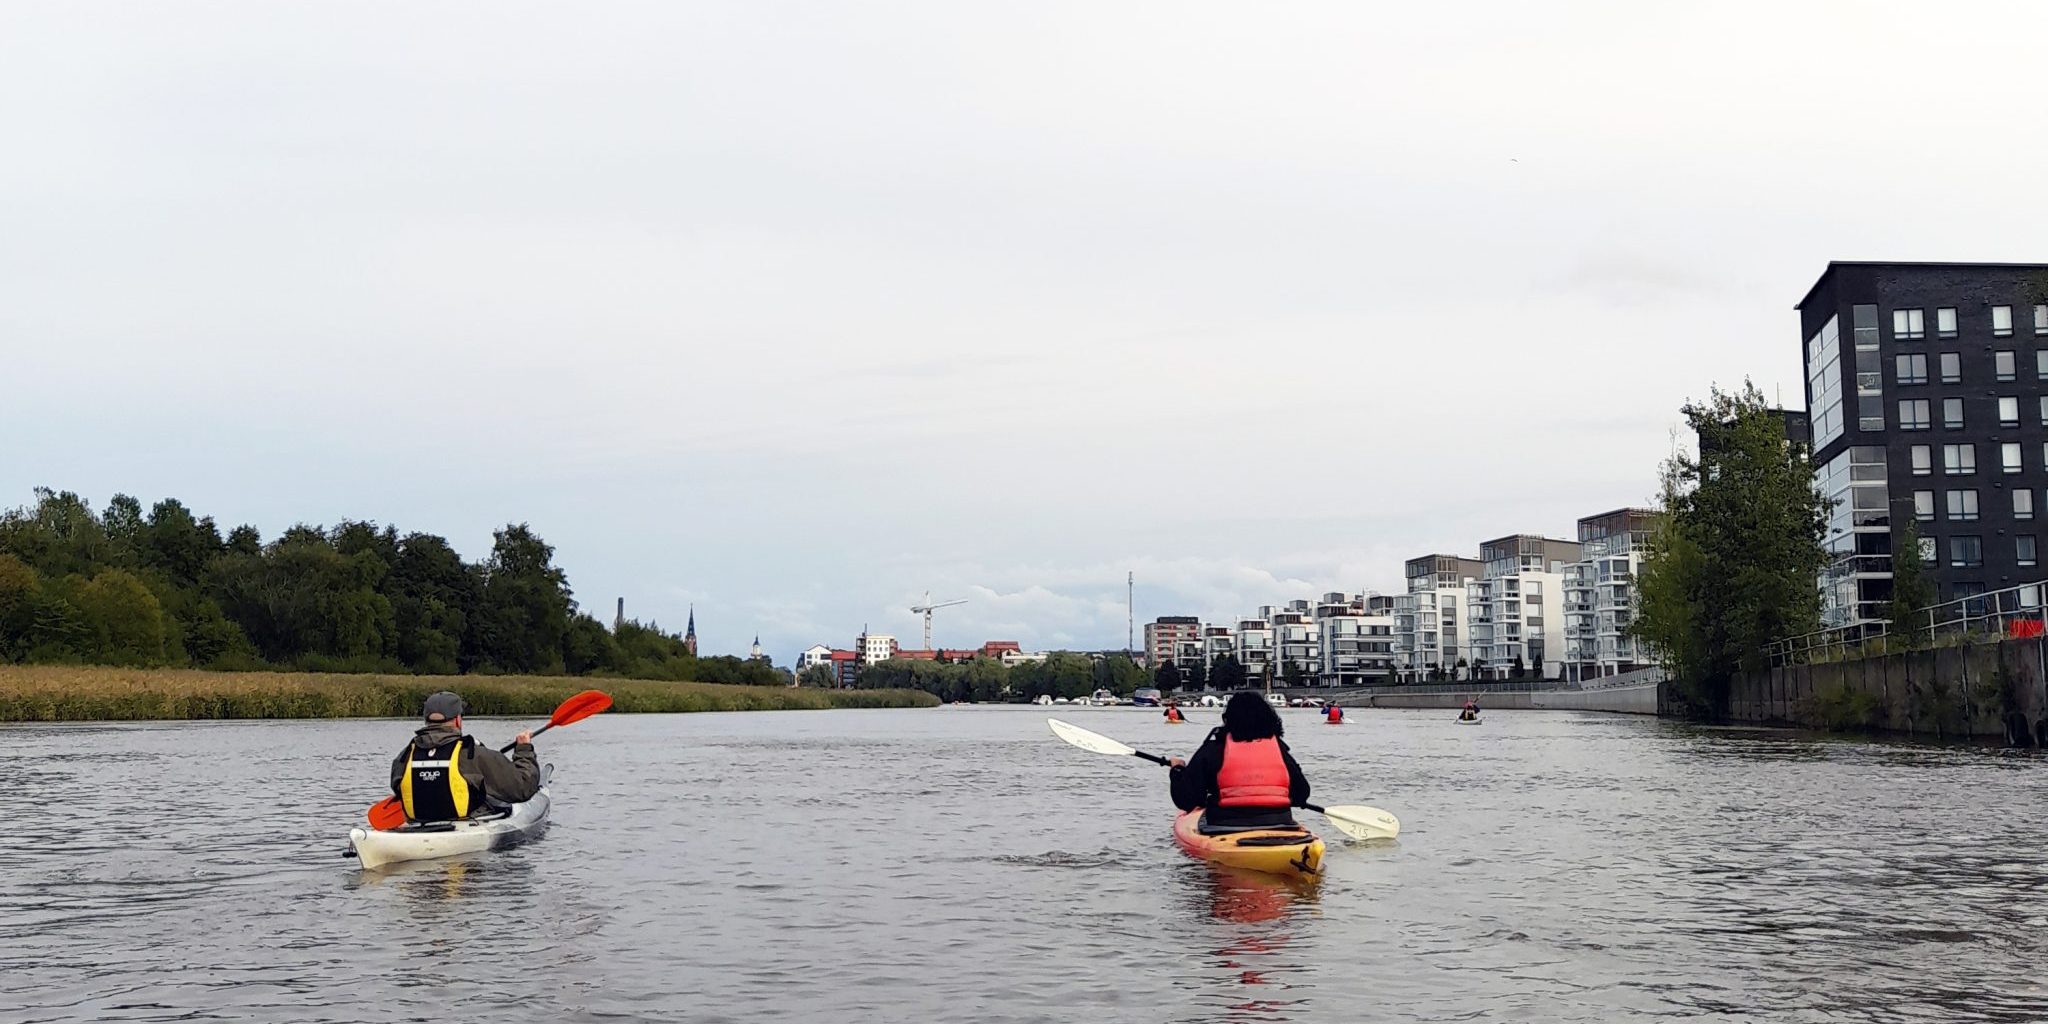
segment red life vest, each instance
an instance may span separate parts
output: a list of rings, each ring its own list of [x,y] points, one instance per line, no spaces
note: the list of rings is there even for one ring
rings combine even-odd
[[[1226,737],[1222,764],[1217,774],[1218,807],[1290,807],[1290,777],[1277,737],[1243,742]]]
[[[1338,708],[1334,706],[1328,709],[1326,716],[1329,720],[1334,721],[1342,720],[1342,711]]]

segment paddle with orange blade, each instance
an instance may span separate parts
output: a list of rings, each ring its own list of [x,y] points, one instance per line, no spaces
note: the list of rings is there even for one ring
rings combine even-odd
[[[555,727],[568,725],[604,711],[612,705],[612,698],[602,691],[587,690],[568,698],[556,708],[548,723],[532,733],[537,736]],[[386,831],[403,826],[407,822],[402,802],[395,796],[389,796],[371,806],[367,813],[368,822],[373,829]],[[510,752],[517,743],[504,746],[500,752]]]

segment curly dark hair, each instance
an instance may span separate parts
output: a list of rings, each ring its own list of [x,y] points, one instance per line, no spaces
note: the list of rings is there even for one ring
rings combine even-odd
[[[1224,728],[1231,739],[1242,742],[1282,736],[1284,729],[1280,716],[1262,695],[1253,691],[1241,691],[1232,695],[1221,714]]]

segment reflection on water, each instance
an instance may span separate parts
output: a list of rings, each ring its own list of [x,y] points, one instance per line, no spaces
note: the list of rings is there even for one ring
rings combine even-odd
[[[1292,1022],[1379,1020],[1613,1021],[1670,1018],[1788,1021],[2036,1021],[2048,1018],[2048,997],[2035,966],[2048,956],[2043,761],[1989,750],[1864,743],[1566,713],[1494,713],[1483,730],[1460,729],[1436,712],[1357,712],[1349,729],[1295,728],[1290,739],[1323,800],[1385,805],[1404,819],[1399,844],[1354,846],[1333,832],[1320,888],[1215,869],[1173,846],[1163,774],[1134,760],[1094,757],[1053,741],[1035,710],[954,709],[599,718],[544,738],[557,772],[553,827],[535,842],[507,852],[367,874],[339,855],[346,830],[383,791],[390,755],[411,730],[397,721],[0,728],[0,777],[10,796],[0,854],[0,1020],[390,1021],[395,1019]],[[1141,712],[1062,709],[1089,727],[1168,754],[1199,742]],[[499,741],[527,723],[477,723],[482,738]]]

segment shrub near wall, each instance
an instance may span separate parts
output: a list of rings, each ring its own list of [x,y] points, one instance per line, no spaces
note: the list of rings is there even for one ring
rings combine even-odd
[[[922,692],[894,690],[845,691],[577,677],[354,675],[303,673],[245,673],[54,666],[0,666],[0,721],[33,722],[114,720],[254,719],[380,717],[413,718],[427,694],[444,689],[461,693],[472,714],[544,718],[566,697],[586,689],[600,689],[614,696],[614,712],[647,713],[936,706],[938,699]]]

